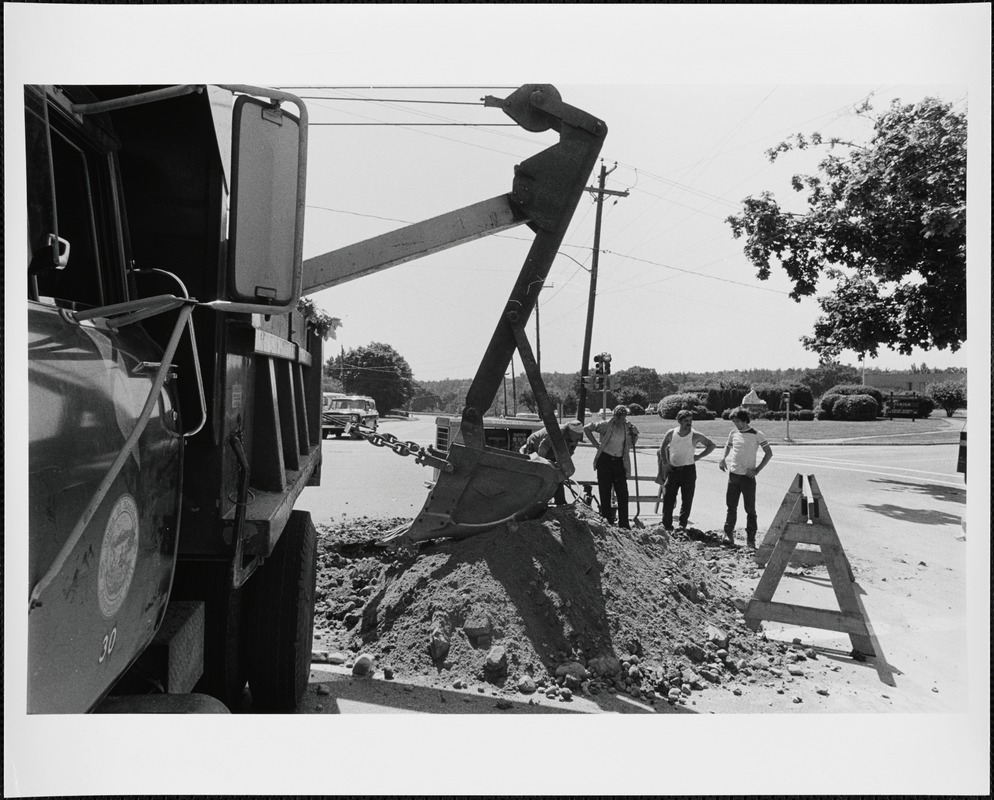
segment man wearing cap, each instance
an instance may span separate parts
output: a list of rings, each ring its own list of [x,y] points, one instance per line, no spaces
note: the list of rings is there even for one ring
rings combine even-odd
[[[626,420],[629,410],[626,405],[617,405],[610,419],[586,424],[583,429],[588,439],[597,449],[594,461],[598,482],[601,515],[610,523],[614,525],[616,512],[619,527],[629,529],[628,510],[629,493],[627,481],[631,471],[630,449],[635,446],[639,433],[637,428]],[[611,504],[612,488],[619,504],[616,510]],[[593,437],[594,433],[598,434],[599,439]]]
[[[541,428],[530,435],[524,445],[519,449],[520,453],[528,455],[533,453],[540,457],[556,463],[556,456],[552,441],[546,428]],[[571,456],[583,437],[583,426],[578,420],[574,420],[560,426],[560,431]],[[557,505],[566,505],[564,483],[559,483],[553,496]]]

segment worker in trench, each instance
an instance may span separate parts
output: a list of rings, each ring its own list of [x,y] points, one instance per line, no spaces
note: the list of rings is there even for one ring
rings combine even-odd
[[[522,454],[542,458],[554,463],[556,462],[556,454],[547,428],[541,428],[530,435],[523,446],[518,450]],[[560,430],[570,455],[574,453],[576,448],[583,437],[583,424],[576,419],[560,426]],[[554,499],[557,506],[566,505],[564,483],[560,482],[555,490]]]

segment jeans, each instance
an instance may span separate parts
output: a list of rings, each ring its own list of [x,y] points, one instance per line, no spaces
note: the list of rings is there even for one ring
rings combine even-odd
[[[617,513],[618,523],[621,528],[629,528],[628,512],[629,496],[627,478],[623,459],[602,453],[598,458],[596,470],[598,483],[601,513],[611,524],[615,522],[615,510],[611,504],[612,487],[618,503]]]
[[[757,523],[755,499],[756,495],[756,478],[730,472],[726,493],[726,503],[727,511],[724,529],[725,534],[734,532],[737,516],[737,508],[740,496],[741,496],[746,514],[746,531],[748,540],[754,540],[757,530]]]
[[[669,529],[673,527],[673,513],[676,503],[677,492],[680,491],[681,505],[679,516],[679,523],[681,527],[686,527],[692,507],[696,485],[696,465],[690,465],[671,467],[664,486],[663,497],[663,527]]]

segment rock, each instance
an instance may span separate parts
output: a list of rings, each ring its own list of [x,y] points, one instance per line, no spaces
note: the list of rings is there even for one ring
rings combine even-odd
[[[581,684],[580,678],[572,674],[566,674],[563,679],[563,685],[572,691],[577,691]]]
[[[675,702],[681,695],[681,690],[676,688],[671,688],[667,694],[667,699],[671,702]]]
[[[383,668],[383,675],[385,680],[393,680],[395,672],[392,667],[387,666]]]
[[[484,636],[490,636],[492,633],[492,625],[490,620],[486,615],[478,614],[474,614],[467,618],[462,627],[463,632],[472,639]]]
[[[804,650],[804,653],[807,658],[813,660],[817,659],[817,653],[813,648],[809,647]]]
[[[788,669],[788,673],[793,676],[802,676],[806,673],[803,668],[796,666],[790,666]]]
[[[691,643],[685,643],[683,646],[684,653],[690,660],[696,663],[700,663],[704,661],[706,656],[704,650],[696,645]]]
[[[818,687],[820,688],[816,688],[816,693],[820,695],[827,696],[829,695],[829,691],[828,689],[823,687]]]
[[[716,656],[723,661],[728,658],[728,651],[724,649],[720,649],[716,652]]]
[[[322,650],[318,650],[316,651],[312,651],[311,658],[311,663],[319,663],[324,664],[329,663],[328,659],[330,655],[328,651]]]
[[[572,661],[560,665],[556,668],[555,677],[560,678],[570,675],[580,680],[586,679],[589,675],[588,670],[580,663],[576,661]]]
[[[345,615],[343,622],[346,628],[350,629],[356,626],[361,621],[362,617],[361,612],[354,611]]]
[[[316,689],[316,693],[319,695],[330,695],[330,690],[327,686],[323,684],[319,684]]]
[[[742,689],[737,687],[732,690],[733,695],[738,696],[742,696]]]
[[[431,634],[429,645],[429,652],[433,661],[438,662],[443,661],[448,654],[450,647],[450,642],[449,638],[441,628],[436,627]]]
[[[572,700],[572,691],[567,688],[562,688],[559,693],[559,698],[561,702],[568,702]]]
[[[333,652],[328,655],[327,663],[334,665],[344,665],[347,659],[345,655],[339,652]]]
[[[706,628],[706,635],[707,641],[712,642],[722,649],[727,649],[729,642],[729,634],[722,629],[710,624]]]
[[[509,700],[502,698],[497,700],[495,705],[498,709],[505,710],[509,709],[513,707],[513,703]]]
[[[802,698],[798,696],[796,696],[792,698],[792,702],[796,704],[799,704],[803,702]]]
[[[368,675],[372,672],[373,658],[370,654],[361,654],[355,661],[352,668],[352,674],[360,677]]]
[[[634,665],[629,667],[628,673],[628,677],[634,680],[641,677],[641,671],[638,666]]]
[[[537,688],[534,680],[529,675],[524,675],[519,680],[517,684],[518,691],[524,694],[532,694],[536,692]]]
[[[689,696],[692,691],[692,687],[686,683],[681,686],[680,690],[683,695]]]
[[[595,675],[605,676],[608,675],[613,675],[619,671],[620,667],[620,661],[617,657],[611,656],[600,656],[589,660],[587,664],[587,669]]]
[[[492,647],[488,652],[484,664],[484,672],[488,681],[495,681],[507,675],[508,662],[506,650],[503,646],[497,645]]]

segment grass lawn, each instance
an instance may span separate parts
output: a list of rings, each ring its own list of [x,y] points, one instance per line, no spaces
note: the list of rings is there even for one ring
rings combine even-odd
[[[927,418],[913,421],[909,419],[879,420],[860,422],[816,420],[812,421],[790,420],[789,425],[789,439],[799,444],[833,440],[846,440],[856,444],[865,439],[867,444],[892,443],[957,443],[965,420],[956,418],[949,419],[940,411]],[[665,420],[655,415],[642,415],[628,418],[640,431],[639,444],[640,448],[659,444],[667,430],[676,426],[676,420]],[[734,427],[733,423],[719,418],[715,420],[698,420],[693,423],[694,429],[712,439],[719,447],[723,446],[729,433]],[[788,433],[787,421],[758,420],[752,426],[763,432],[772,443],[784,443]]]

